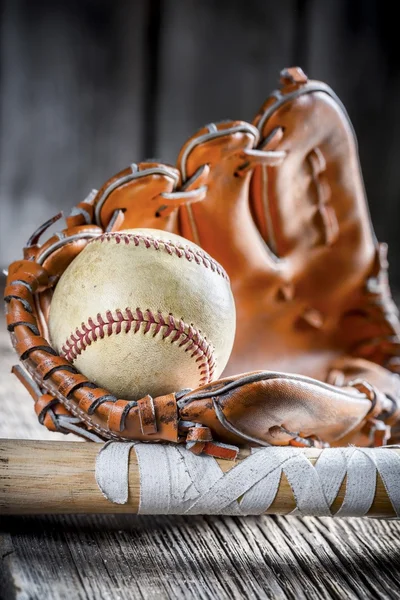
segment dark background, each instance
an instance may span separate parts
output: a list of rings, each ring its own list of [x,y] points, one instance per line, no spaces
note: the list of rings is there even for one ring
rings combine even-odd
[[[20,249],[34,228],[61,209],[67,211],[90,191],[130,163],[152,157],[174,163],[179,148],[191,134],[206,123],[227,118],[251,120],[265,98],[277,87],[280,69],[297,63],[314,79],[320,79],[332,86],[346,105],[358,134],[361,160],[375,229],[380,240],[390,242],[391,278],[400,288],[400,232],[400,120],[398,116],[400,99],[399,32],[393,12],[395,4],[374,0],[280,0],[276,2],[262,0],[0,0],[0,130],[0,266],[20,256]]]

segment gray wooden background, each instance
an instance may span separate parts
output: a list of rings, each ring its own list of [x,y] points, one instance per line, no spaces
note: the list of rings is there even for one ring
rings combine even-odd
[[[299,63],[312,78],[325,80],[337,91],[349,110],[359,137],[361,159],[374,223],[379,239],[390,242],[391,278],[400,287],[400,269],[392,267],[400,253],[400,174],[398,165],[400,153],[400,77],[397,24],[389,4],[381,0],[245,0],[0,0],[0,266],[4,266],[19,255],[19,249],[35,227],[60,209],[67,210],[95,187],[131,162],[151,157],[174,163],[178,149],[192,132],[211,121],[227,118],[251,119],[268,93],[275,88],[281,68]]]

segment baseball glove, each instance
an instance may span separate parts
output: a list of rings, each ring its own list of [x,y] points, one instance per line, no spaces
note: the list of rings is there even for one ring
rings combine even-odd
[[[46,223],[32,236],[24,250],[24,259],[10,265],[5,300],[8,305],[7,324],[16,350],[26,368],[14,367],[14,371],[32,394],[39,420],[50,429],[77,433],[92,440],[112,439],[185,442],[193,450],[231,458],[237,451],[229,444],[334,445],[348,444],[377,445],[399,440],[397,425],[400,414],[400,328],[397,310],[392,300],[387,279],[386,246],[377,244],[370,221],[353,130],[343,105],[326,84],[308,80],[299,67],[283,70],[280,90],[271,94],[252,124],[239,121],[211,124],[199,131],[182,147],[176,168],[152,162],[134,164],[109,180],[99,191],[94,191],[66,218],[67,228],[40,246],[40,236],[60,215]],[[108,232],[137,227],[164,229],[196,242],[224,266],[230,277],[237,308],[237,335],[225,378],[192,390],[185,390],[157,398],[147,396],[137,401],[119,399],[89,381],[50,346],[47,325],[52,292],[63,271],[92,238]]]

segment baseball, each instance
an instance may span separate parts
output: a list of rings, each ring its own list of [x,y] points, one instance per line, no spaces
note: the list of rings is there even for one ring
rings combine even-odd
[[[153,229],[131,229],[102,235],[90,242],[65,271],[56,286],[50,308],[49,321],[49,336],[54,348],[92,382],[108,390],[118,398],[137,400],[148,394],[154,397],[188,388],[198,387],[219,377],[229,359],[235,334],[235,307],[228,277],[223,268],[197,245],[175,234]]]

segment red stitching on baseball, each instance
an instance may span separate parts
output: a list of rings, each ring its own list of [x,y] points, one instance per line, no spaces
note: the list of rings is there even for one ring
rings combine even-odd
[[[195,358],[201,376],[200,385],[208,383],[213,379],[215,368],[215,363],[212,346],[207,341],[192,325],[188,325],[181,319],[176,319],[171,313],[165,316],[159,311],[156,315],[149,309],[143,312],[138,307],[134,313],[127,307],[124,312],[119,309],[115,310],[115,315],[108,309],[104,317],[99,313],[97,317],[97,323],[91,318],[73,333],[67,340],[63,346],[60,355],[71,363],[89,346],[99,338],[103,339],[107,334],[108,337],[122,332],[127,333],[133,329],[133,335],[141,331],[146,336],[151,330],[154,338],[163,328],[163,339],[171,338],[171,343],[179,342],[178,346],[191,354],[191,358]]]
[[[210,268],[212,271],[217,273],[229,282],[229,277],[221,265],[206,253],[200,250],[194,250],[188,246],[178,245],[169,240],[158,239],[140,234],[130,234],[118,232],[109,232],[91,240],[90,244],[98,241],[103,242],[113,240],[118,244],[123,243],[127,245],[133,242],[136,247],[142,242],[145,248],[153,248],[158,251],[163,249],[170,255],[175,255],[179,258],[185,257],[190,263],[193,259],[198,265],[202,264],[206,268]]]

